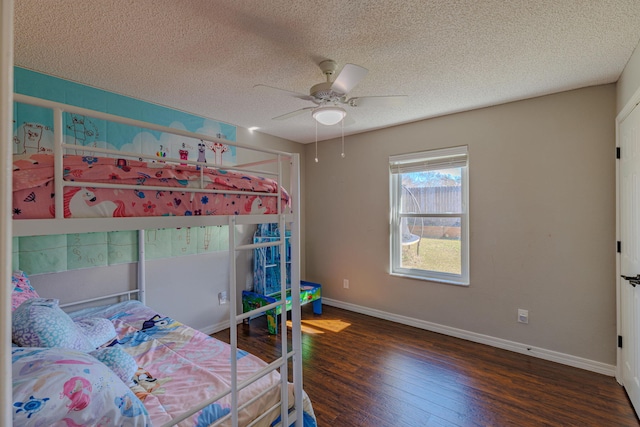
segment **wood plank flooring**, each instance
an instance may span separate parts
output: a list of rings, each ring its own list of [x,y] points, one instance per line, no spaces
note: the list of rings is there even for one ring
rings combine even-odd
[[[304,330],[303,334],[304,386],[312,401],[319,426],[346,427],[485,426],[640,426],[623,388],[618,385],[614,378],[511,352],[355,313],[325,305],[321,316],[313,315],[311,305],[302,307]],[[265,316],[238,327],[238,346],[271,361],[279,356],[279,339],[267,334]],[[228,342],[229,330],[213,334],[218,339]]]

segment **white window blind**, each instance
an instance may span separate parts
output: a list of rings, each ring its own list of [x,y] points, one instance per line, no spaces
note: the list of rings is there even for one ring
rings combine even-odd
[[[390,166],[390,172],[393,174],[416,172],[468,166],[467,165],[467,146],[462,146],[444,149],[390,156],[389,160]]]

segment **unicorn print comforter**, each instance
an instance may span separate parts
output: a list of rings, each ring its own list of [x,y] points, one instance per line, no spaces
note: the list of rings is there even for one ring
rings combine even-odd
[[[117,345],[133,356],[139,367],[134,379],[132,390],[144,405],[154,426],[168,422],[184,412],[230,388],[231,383],[230,372],[231,349],[229,345],[162,315],[137,301],[128,301],[110,306],[86,309],[70,314],[75,321],[85,318],[106,317],[115,325],[118,337],[110,345]],[[280,375],[276,372],[272,372],[251,385],[241,390],[239,394],[239,404],[256,399],[239,412],[239,425],[246,425],[280,401]],[[205,426],[230,413],[231,397],[227,396],[204,408],[178,425],[181,426]],[[240,350],[236,356],[239,383],[247,379],[267,364],[257,357]],[[315,427],[316,423],[311,404],[305,394],[304,418],[306,427]],[[279,409],[257,423],[256,426],[270,426],[279,415]],[[293,393],[289,389],[289,402],[293,403]],[[271,388],[264,396],[256,397],[263,391]],[[221,425],[231,425],[229,419]]]
[[[241,173],[205,167],[202,171],[197,166],[161,163],[148,163],[118,158],[64,155],[64,180],[88,184],[78,187],[64,187],[64,217],[69,218],[214,215],[269,214],[277,213],[277,183],[272,179],[247,175]],[[51,218],[55,216],[53,155],[48,154],[14,155],[13,168],[13,219]],[[240,191],[261,192],[265,195],[221,194],[197,193],[182,191],[187,188],[199,188]],[[92,188],[91,183],[104,183],[136,185],[135,189]],[[285,208],[290,198],[283,189],[281,203]],[[146,190],[144,186],[160,186],[162,190]]]

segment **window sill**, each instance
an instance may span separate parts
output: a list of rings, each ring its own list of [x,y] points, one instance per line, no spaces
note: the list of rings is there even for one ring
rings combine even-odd
[[[445,284],[459,286],[469,287],[470,283],[467,281],[447,279],[445,278],[427,277],[402,273],[393,272],[389,275],[398,277],[418,280],[432,282]]]

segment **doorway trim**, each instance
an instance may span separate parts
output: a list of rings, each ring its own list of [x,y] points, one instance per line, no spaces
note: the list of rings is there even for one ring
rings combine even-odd
[[[617,333],[616,342],[616,362],[615,377],[617,382],[622,385],[622,361],[621,363],[622,353],[621,349],[617,344],[617,337],[622,335],[621,326],[621,286],[623,282],[620,277],[621,273],[621,253],[615,249],[618,241],[621,241],[620,230],[620,170],[619,159],[616,159],[615,173],[616,201],[616,233],[614,245],[614,250],[616,250],[616,328]],[[620,149],[620,125],[640,103],[640,87],[638,87],[633,95],[617,115],[615,125],[616,150]]]

